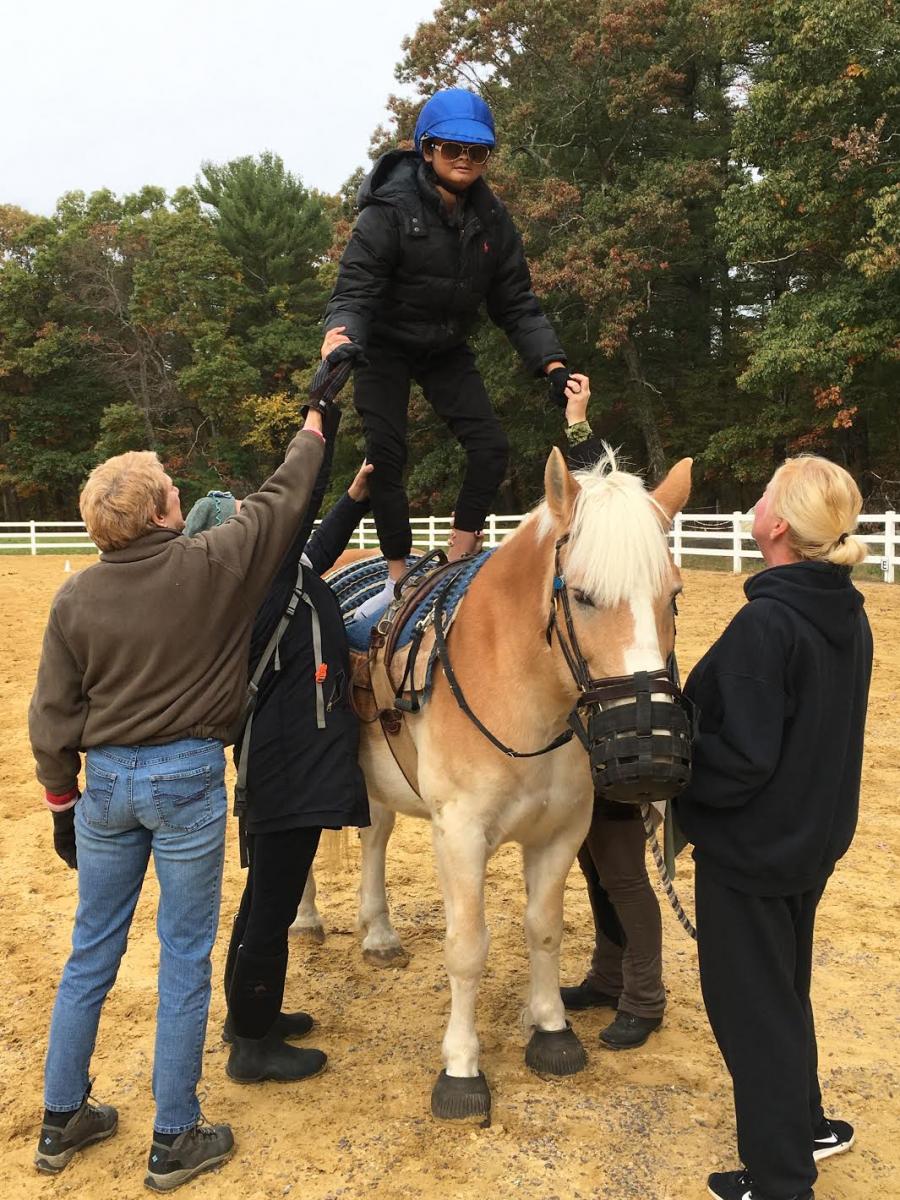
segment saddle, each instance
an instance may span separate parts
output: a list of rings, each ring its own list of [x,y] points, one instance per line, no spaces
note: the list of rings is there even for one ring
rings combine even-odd
[[[408,571],[395,587],[395,599],[381,616],[369,624],[353,620],[351,614],[368,595],[382,589],[387,577],[387,565],[384,559],[367,560],[364,564],[351,564],[328,578],[348,622],[350,648],[352,700],[355,711],[364,724],[379,721],[387,743],[410,788],[419,795],[416,747],[409,729],[407,717],[420,711],[430,695],[434,663],[437,658],[435,608],[439,605],[443,635],[447,637],[469,585],[492,551],[449,563],[442,550],[435,550],[419,558],[407,559]]]

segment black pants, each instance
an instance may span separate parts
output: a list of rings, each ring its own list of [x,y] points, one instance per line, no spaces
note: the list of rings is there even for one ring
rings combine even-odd
[[[389,560],[406,557],[412,545],[408,501],[403,483],[403,472],[407,458],[407,413],[411,381],[419,382],[431,406],[465,449],[468,462],[455,508],[455,528],[473,532],[481,529],[505,474],[509,452],[508,440],[494,413],[470,349],[465,344],[445,353],[416,359],[399,350],[380,344],[368,346],[369,365],[356,370],[354,378],[354,400],[365,430],[367,459],[375,468],[369,480],[371,503],[382,552]]]
[[[280,1012],[287,967],[288,931],[295,918],[321,835],[321,827],[309,827],[248,836],[249,867],[244,891],[234,924],[225,969],[225,993],[236,1034],[241,1037],[260,1038],[266,1034]]]
[[[732,1079],[740,1158],[758,1186],[753,1191],[768,1200],[782,1200],[809,1191],[818,1174],[812,1157],[814,1132],[823,1116],[817,1070],[817,1050],[810,994],[813,937],[816,908],[825,886],[787,897],[759,897],[724,887],[698,861],[696,871],[696,907],[701,988],[710,1023]]]

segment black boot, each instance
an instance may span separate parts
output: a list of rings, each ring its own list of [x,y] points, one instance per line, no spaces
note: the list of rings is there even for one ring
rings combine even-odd
[[[598,1034],[601,1045],[609,1049],[618,1050],[637,1048],[647,1041],[651,1033],[659,1029],[662,1023],[662,1017],[654,1018],[641,1017],[630,1013],[619,1011],[614,1021]]]
[[[315,1049],[302,1049],[287,1045],[273,1030],[260,1039],[246,1038],[235,1035],[226,1068],[229,1078],[240,1083],[252,1083],[266,1081],[290,1082],[297,1081],[320,1074],[326,1067],[327,1057],[322,1051]]]
[[[226,1069],[229,1077],[239,1082],[259,1082],[267,1079],[281,1081],[299,1080],[319,1073],[325,1068],[326,1056],[319,1050],[302,1050],[286,1045],[279,1035],[278,1024],[288,957],[287,952],[273,957],[262,957],[250,953],[241,945],[236,953],[228,1000],[233,1032],[232,1048]]]

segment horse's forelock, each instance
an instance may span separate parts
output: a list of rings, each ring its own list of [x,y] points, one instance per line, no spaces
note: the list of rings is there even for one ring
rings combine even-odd
[[[614,451],[607,446],[604,455],[592,469],[574,472],[581,489],[576,501],[566,552],[565,576],[570,585],[582,589],[601,606],[613,607],[639,597],[657,596],[663,590],[670,570],[670,559],[656,504],[639,477],[619,469]],[[536,511],[540,536],[550,535],[554,529],[552,514],[544,502]]]

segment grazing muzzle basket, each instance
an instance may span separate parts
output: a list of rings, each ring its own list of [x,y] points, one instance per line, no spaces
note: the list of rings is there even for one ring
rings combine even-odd
[[[609,800],[632,804],[653,803],[670,799],[690,783],[693,728],[693,708],[678,686],[663,672],[637,672],[633,676],[598,682],[594,692],[586,694],[569,720],[589,754],[597,794]],[[667,693],[671,699],[653,699],[660,693]]]

